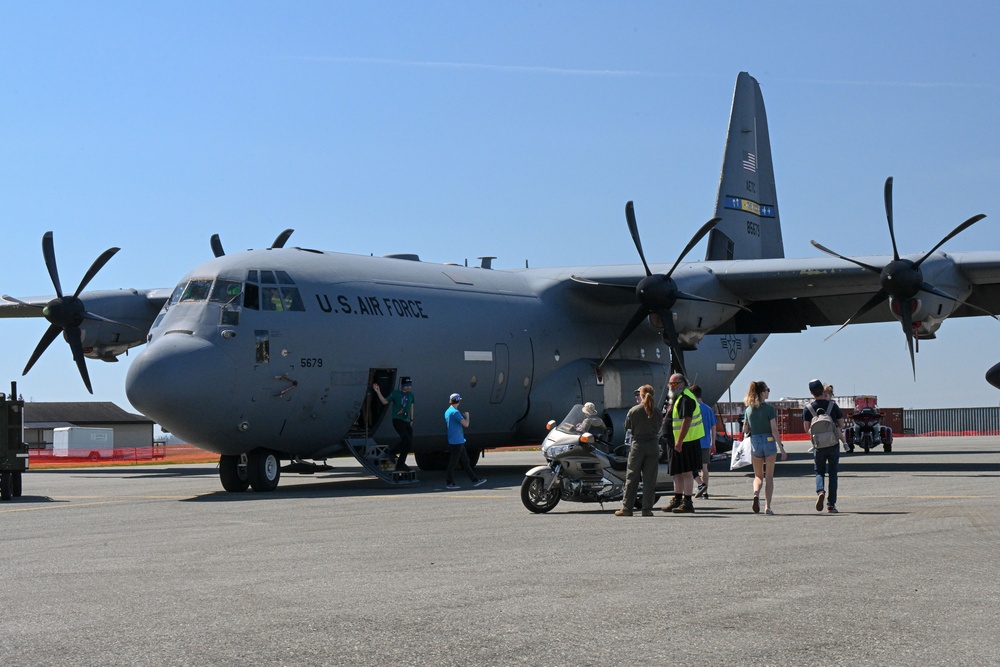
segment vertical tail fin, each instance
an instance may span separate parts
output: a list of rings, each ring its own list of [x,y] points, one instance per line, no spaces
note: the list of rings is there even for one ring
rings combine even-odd
[[[758,82],[746,72],[741,72],[737,78],[716,206],[716,216],[723,220],[710,232],[706,260],[775,258],[784,256],[766,115],[763,100]]]

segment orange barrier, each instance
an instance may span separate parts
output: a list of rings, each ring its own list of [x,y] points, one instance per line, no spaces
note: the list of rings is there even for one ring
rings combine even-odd
[[[95,460],[84,457],[54,456],[51,450],[29,449],[29,465],[31,469],[48,469],[99,466],[149,465],[195,463],[213,463],[219,460],[219,455],[205,451],[191,445],[155,445],[151,447],[115,449],[113,458],[99,458]]]

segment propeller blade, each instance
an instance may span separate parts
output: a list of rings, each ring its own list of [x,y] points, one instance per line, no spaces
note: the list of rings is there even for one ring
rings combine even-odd
[[[978,214],[968,219],[953,230],[946,236],[928,252],[915,263],[917,267],[942,245],[955,236],[985,217],[987,216],[984,214]]]
[[[283,248],[288,239],[292,234],[294,230],[292,229],[284,229],[276,238],[272,244],[271,248]]]
[[[849,262],[876,274],[881,274],[881,269],[875,267],[846,256],[841,255],[829,249],[813,240],[810,240],[810,244],[822,252]]]
[[[633,203],[631,200],[626,203],[626,217],[629,230],[647,275],[648,276],[652,275],[643,253],[635,216]]]
[[[825,338],[824,342],[838,333],[855,319],[866,313],[887,299],[889,295],[887,291],[883,288],[874,295],[842,325],[834,332]]]
[[[117,247],[112,247],[102,253],[93,263],[81,281],[72,298],[77,298],[86,286],[106,263],[121,249]]]
[[[699,301],[711,303],[738,308],[752,314],[752,311],[748,308],[739,304],[715,300],[686,293],[678,292],[677,297],[678,300],[683,299],[695,301]]]
[[[1000,389],[1000,362],[989,369],[986,374],[985,377],[988,383]]]
[[[213,253],[215,257],[221,257],[225,255],[225,252],[223,248],[219,234],[213,234],[210,239],[210,243]]]
[[[884,193],[885,207],[889,231],[893,249],[894,260],[900,259],[894,234],[892,200],[892,193],[893,177],[889,176],[886,180],[884,188]]]
[[[116,325],[133,329],[139,331],[140,329],[132,325],[101,316],[88,311],[83,311],[82,316],[87,319],[105,322]]]
[[[42,244],[44,259],[52,282],[58,297],[62,298],[63,294],[61,288],[55,256],[53,237],[53,233],[49,231],[43,235]]]
[[[62,331],[62,328],[54,324],[50,324],[49,328],[45,332],[33,352],[22,373],[22,376],[27,374],[41,355]]]
[[[912,322],[912,311],[909,299],[903,299],[899,301],[901,316],[901,321],[907,340],[907,344],[911,361],[911,365],[913,370],[913,376],[915,381],[914,336]]]
[[[679,338],[673,320],[672,314],[668,309],[657,313],[661,320],[663,325],[663,336],[669,347],[671,352],[672,367],[682,374],[686,376],[686,372],[683,359],[683,352],[680,348],[679,343]]]
[[[72,351],[74,360],[86,387],[91,395],[93,393],[85,358],[82,343],[82,335],[79,327],[73,327],[66,329],[64,337],[69,344]]]
[[[699,229],[689,242],[671,268],[665,275],[669,278],[687,253],[710,231],[722,220],[718,217],[709,220]]]
[[[2,297],[4,300],[21,305],[25,306],[39,309],[43,309],[45,306],[35,304],[31,304],[21,300],[15,297],[10,296],[6,294],[3,294]]]
[[[599,369],[621,345],[648,316],[649,312],[644,306],[640,306],[621,333],[609,351],[598,365]]]
[[[605,283],[577,276],[571,274],[570,279],[576,282],[583,284],[595,286],[610,287],[621,288],[630,290],[634,292],[638,284]]]
[[[978,311],[994,319],[1000,319],[995,315],[987,310],[964,301],[933,286],[925,282],[920,285],[920,290],[925,291],[950,300]]]

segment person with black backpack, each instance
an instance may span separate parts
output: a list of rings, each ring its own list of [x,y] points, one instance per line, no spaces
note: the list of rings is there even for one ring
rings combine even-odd
[[[840,446],[843,439],[844,419],[839,406],[830,398],[824,397],[824,384],[819,380],[814,378],[809,384],[809,389],[815,400],[805,406],[803,413],[804,429],[810,436],[814,449],[814,468],[817,498],[815,509],[822,512],[825,499],[827,513],[837,513],[838,473]],[[824,481],[827,476],[829,480],[829,495],[827,496]]]

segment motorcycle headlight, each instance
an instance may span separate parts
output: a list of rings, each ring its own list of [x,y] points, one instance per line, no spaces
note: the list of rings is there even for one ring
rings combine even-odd
[[[553,445],[544,450],[545,455],[553,458],[561,455],[571,450],[576,445],[572,444],[563,444],[561,445]]]

